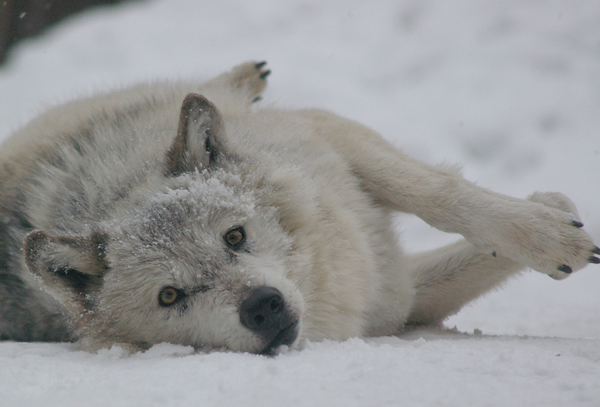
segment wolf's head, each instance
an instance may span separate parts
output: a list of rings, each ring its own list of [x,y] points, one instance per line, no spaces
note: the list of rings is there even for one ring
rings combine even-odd
[[[302,259],[285,225],[280,192],[271,174],[265,174],[256,163],[241,158],[229,150],[221,116],[213,104],[200,95],[189,94],[183,102],[177,134],[171,148],[166,152],[160,180],[137,188],[112,217],[94,226],[95,231],[85,236],[51,236],[40,230],[30,233],[25,240],[24,252],[26,264],[42,283],[67,309],[84,346],[91,349],[120,344],[135,349],[144,349],[161,342],[262,353],[270,352],[279,345],[293,345],[300,335],[304,301],[298,289]]]

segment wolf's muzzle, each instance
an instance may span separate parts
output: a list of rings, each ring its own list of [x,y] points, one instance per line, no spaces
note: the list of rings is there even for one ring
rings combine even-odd
[[[281,345],[291,345],[296,339],[298,335],[298,319],[290,312],[280,291],[272,287],[262,286],[252,290],[246,299],[242,302],[239,312],[242,325],[263,337],[267,346],[259,353],[270,353],[277,347]]]

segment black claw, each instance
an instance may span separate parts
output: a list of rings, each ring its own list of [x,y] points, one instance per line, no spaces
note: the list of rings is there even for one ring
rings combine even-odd
[[[600,258],[599,258],[592,256],[588,258],[588,261],[591,263],[596,264],[600,264]]]
[[[264,79],[271,74],[271,70],[268,70],[264,72],[259,75],[260,78],[263,79]]]
[[[255,64],[255,69],[260,69],[266,65],[268,63],[265,61],[260,62]]]
[[[566,265],[562,265],[557,267],[558,270],[563,272],[567,274],[571,274],[573,272],[572,268]]]
[[[571,225],[578,228],[582,228],[584,225],[584,224],[578,221],[575,221],[575,220],[571,222]]]
[[[592,251],[594,253],[600,255],[600,248],[597,246],[595,246]]]
[[[260,96],[255,97],[252,101],[252,103],[256,103],[262,100],[262,97]]]

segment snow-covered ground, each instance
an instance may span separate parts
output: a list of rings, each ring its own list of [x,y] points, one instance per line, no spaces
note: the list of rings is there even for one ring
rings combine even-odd
[[[321,1],[240,1],[155,0],[82,14],[52,29],[42,38],[23,42],[0,73],[0,138],[4,137],[50,105],[98,90],[158,78],[208,78],[247,59],[267,60],[273,72],[263,104],[326,108],[375,128],[408,153],[430,163],[460,163],[466,178],[503,193],[523,198],[535,190],[564,192],[576,202],[587,230],[600,242],[600,21],[600,4],[595,1],[455,1],[433,0]],[[77,352],[68,344],[0,343],[0,405],[5,406],[376,406],[399,405],[434,406],[600,406],[600,268],[590,266],[560,283],[533,271],[471,305],[445,323],[464,333],[419,332],[400,337],[303,344],[298,350],[284,352],[274,358],[245,354],[224,353],[198,354],[189,348],[164,344],[130,357],[118,348],[96,354]],[[406,215],[397,224],[410,251],[434,247],[455,240]]]

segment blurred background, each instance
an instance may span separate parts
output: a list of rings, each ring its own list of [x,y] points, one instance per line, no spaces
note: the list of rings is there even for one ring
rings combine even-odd
[[[15,43],[24,38],[40,35],[47,28],[53,24],[71,15],[95,5],[108,4],[112,4],[120,2],[122,0],[7,0],[0,3],[0,65],[6,61],[10,49]]]

